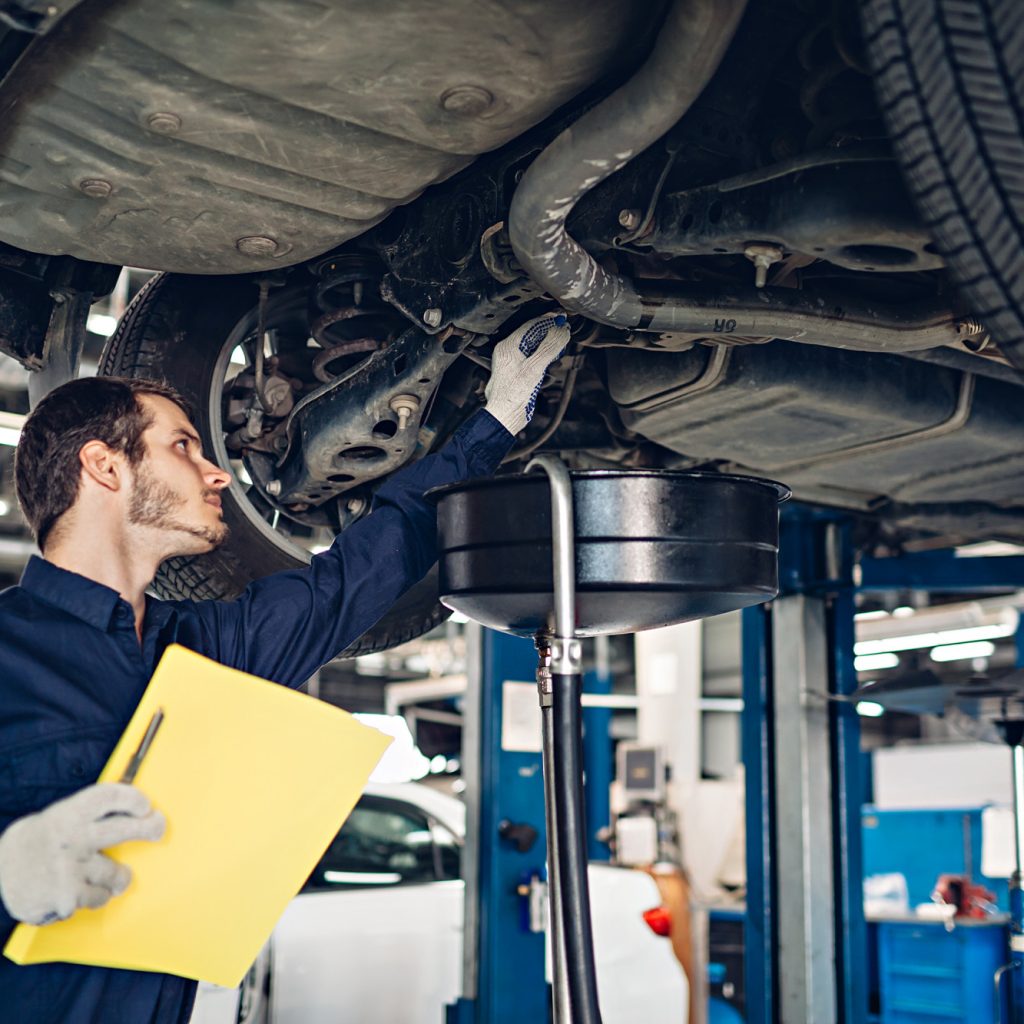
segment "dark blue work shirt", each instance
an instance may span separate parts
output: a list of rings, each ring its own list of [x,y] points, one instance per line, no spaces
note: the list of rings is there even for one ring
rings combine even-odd
[[[329,550],[314,556],[309,567],[258,579],[236,601],[168,602],[147,598],[140,648],[131,607],[114,590],[33,557],[19,585],[0,593],[0,829],[95,781],[133,713],[166,646],[175,642],[223,663],[289,686],[298,686],[375,623],[436,560],[436,515],[422,494],[431,487],[493,472],[512,444],[512,437],[489,413],[479,412],[463,425],[448,445],[397,473],[377,491],[372,513],[342,533]],[[0,956],[0,1021],[22,1024],[184,1024],[191,1015],[197,983],[170,975],[63,964],[19,966]],[[15,924],[0,903],[0,949]]]

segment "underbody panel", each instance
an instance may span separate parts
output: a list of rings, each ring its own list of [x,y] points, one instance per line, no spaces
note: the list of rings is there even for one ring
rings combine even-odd
[[[630,56],[656,22],[657,8],[602,0],[486,2],[475,0],[385,0],[371,4],[348,0],[267,0],[239,3],[205,0],[183,5],[151,0],[83,3],[29,48],[5,81],[0,99],[0,240],[36,253],[67,254],[91,261],[195,273],[243,272],[296,263],[360,234],[427,187],[521,134]]]
[[[608,383],[626,427],[694,461],[713,460],[728,468],[754,472],[785,481],[801,499],[872,510],[891,502],[936,514],[973,503],[1019,514],[1024,505],[1024,453],[1019,445],[1020,389],[1015,385],[904,357],[803,346],[778,340],[765,345],[712,349],[702,345],[678,354],[615,350],[609,352]],[[1020,521],[1013,534],[1024,537],[1024,521]]]

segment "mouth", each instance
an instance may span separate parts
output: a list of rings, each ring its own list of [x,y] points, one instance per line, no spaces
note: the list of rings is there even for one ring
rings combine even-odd
[[[218,509],[218,511],[222,511],[222,503],[220,497],[209,496],[204,499],[206,503],[211,505]]]

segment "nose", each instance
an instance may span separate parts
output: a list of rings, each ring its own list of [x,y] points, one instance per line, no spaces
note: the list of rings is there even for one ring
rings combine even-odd
[[[206,485],[219,491],[225,488],[229,485],[231,479],[231,475],[209,460],[203,459],[203,477]]]

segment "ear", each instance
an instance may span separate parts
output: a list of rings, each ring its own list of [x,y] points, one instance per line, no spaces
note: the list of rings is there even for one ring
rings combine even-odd
[[[93,440],[84,444],[79,453],[79,459],[83,474],[90,480],[110,491],[119,491],[124,485],[124,454],[111,449],[103,441]]]

